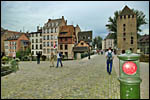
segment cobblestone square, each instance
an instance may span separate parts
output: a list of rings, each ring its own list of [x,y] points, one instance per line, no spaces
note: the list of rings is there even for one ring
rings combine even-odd
[[[119,99],[120,97],[119,88],[120,88],[118,80],[114,69],[112,69],[112,75],[108,75],[106,68],[104,56],[94,56],[93,58],[89,60],[86,58],[81,60],[67,61],[63,61],[64,67],[55,68],[53,67],[49,68],[49,61],[44,61],[39,64],[36,64],[36,62],[20,62],[20,69],[18,72],[5,76],[1,78],[2,82],[1,87],[1,93],[2,99],[6,98],[17,99],[43,99],[41,98],[48,99],[57,99],[61,98],[66,99],[80,99],[78,98],[90,99],[94,98],[95,99],[109,99],[107,98],[115,99]]]

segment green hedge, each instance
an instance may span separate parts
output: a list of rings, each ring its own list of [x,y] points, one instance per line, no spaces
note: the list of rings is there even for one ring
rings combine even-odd
[[[149,55],[141,54],[140,57],[140,62],[149,62]]]
[[[87,57],[88,55],[87,51],[86,53],[81,53],[81,59]]]

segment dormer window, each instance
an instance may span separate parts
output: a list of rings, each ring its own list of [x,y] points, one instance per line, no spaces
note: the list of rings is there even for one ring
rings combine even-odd
[[[124,15],[124,19],[126,19],[126,15]]]
[[[120,16],[120,19],[122,19],[122,16]]]
[[[130,18],[130,15],[128,15],[128,18]]]
[[[84,45],[83,41],[81,44],[82,45]]]
[[[132,18],[134,18],[134,15],[132,15]]]

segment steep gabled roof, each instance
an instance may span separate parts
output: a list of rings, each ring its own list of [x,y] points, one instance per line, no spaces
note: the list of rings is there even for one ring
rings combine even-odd
[[[106,37],[105,39],[115,39],[115,33],[109,33]]]
[[[135,15],[135,13],[127,6],[125,6],[121,12],[120,15]]]
[[[12,36],[11,36],[5,40],[17,40],[20,36],[24,34],[27,38],[28,38],[25,33],[18,33],[20,34],[15,34]]]
[[[75,32],[74,27],[73,25],[67,25],[65,26],[61,26],[60,28],[60,32],[58,36],[59,37],[71,37],[76,34],[73,32]]]
[[[142,37],[138,39],[138,42],[149,42],[149,35],[142,35],[144,36],[140,36]]]

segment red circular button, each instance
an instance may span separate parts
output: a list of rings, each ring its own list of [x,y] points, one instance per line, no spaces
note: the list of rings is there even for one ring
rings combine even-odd
[[[137,68],[136,64],[130,61],[127,62],[126,61],[123,65],[123,69],[122,67],[124,73],[129,74],[127,75],[132,75],[136,73],[137,69]]]

